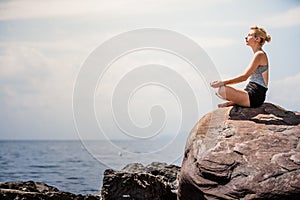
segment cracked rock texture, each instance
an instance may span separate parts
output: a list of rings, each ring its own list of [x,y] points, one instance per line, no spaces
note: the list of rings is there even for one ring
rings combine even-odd
[[[179,178],[178,200],[224,199],[228,199],[232,200],[237,199],[300,199],[300,113],[288,111],[270,103],[264,103],[260,108],[253,108],[231,107],[218,109],[204,116],[191,131],[186,144],[183,162]]]
[[[173,165],[168,165],[165,163],[154,162],[144,167],[142,164],[136,163],[130,164],[121,170],[117,171],[110,169],[108,169],[104,172],[103,185],[101,192],[102,198],[106,200],[133,199],[142,200],[176,200],[177,196],[176,194],[178,186],[178,181],[177,177],[180,171],[180,167]]]
[[[0,182],[0,199],[3,200],[101,200],[100,196],[87,194],[88,195],[75,194],[61,191],[54,187],[41,182],[38,182],[28,181],[26,182]]]

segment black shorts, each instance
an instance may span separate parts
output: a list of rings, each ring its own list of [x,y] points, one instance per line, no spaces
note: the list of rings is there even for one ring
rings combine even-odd
[[[257,107],[261,106],[264,102],[265,101],[266,93],[268,89],[254,82],[252,82],[250,81],[247,85],[245,89],[244,90],[248,92],[250,103],[250,107]]]

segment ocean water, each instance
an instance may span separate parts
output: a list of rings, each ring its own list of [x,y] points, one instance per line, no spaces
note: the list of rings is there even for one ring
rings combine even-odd
[[[165,162],[169,164],[174,164],[180,166],[184,147],[184,141],[154,141],[148,140],[136,141],[131,141],[39,141],[0,141],[0,182],[15,181],[30,181],[28,180],[43,182],[56,187],[60,190],[79,194],[92,194],[99,193],[102,186],[103,173],[105,169],[109,168],[116,169],[121,169],[129,163],[141,163],[145,165],[155,161],[160,162]]]

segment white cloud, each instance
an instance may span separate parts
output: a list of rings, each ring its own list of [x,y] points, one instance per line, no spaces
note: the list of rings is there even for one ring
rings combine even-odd
[[[211,48],[222,47],[226,47],[234,45],[239,43],[239,41],[230,38],[214,37],[202,37],[198,38],[195,38],[196,42],[201,45],[203,45],[204,48]]]
[[[79,14],[83,14],[89,12],[94,12],[100,9],[101,11],[101,4],[83,4],[79,1],[46,1],[42,0],[40,1],[28,0],[22,1],[24,0],[16,0],[14,1],[2,2],[0,5],[1,11],[0,18],[1,20],[20,19],[32,18],[49,17],[56,17],[74,15]],[[91,2],[93,1],[88,1]]]
[[[0,96],[1,102],[0,106],[1,114],[0,118],[4,119],[1,124],[1,138],[20,139],[26,139],[30,138],[41,139],[51,139],[55,138],[66,139],[75,139],[76,135],[74,132],[72,116],[72,99],[73,83],[75,79],[76,68],[72,65],[72,60],[68,61],[51,57],[32,47],[22,44],[2,44],[0,47]]]
[[[299,111],[300,111],[300,104],[299,106],[300,98],[300,89],[299,85],[300,79],[300,73],[297,74],[293,76],[287,77],[283,79],[270,82],[270,90],[268,96],[268,101],[276,103],[283,107],[287,109],[295,109]]]
[[[221,3],[225,3],[228,1],[185,1],[185,2],[170,0],[161,1],[145,0],[142,1],[138,0],[128,0],[124,1],[122,0],[112,1],[102,0],[104,1],[90,0],[83,1],[77,0],[52,0],[54,1],[42,0],[37,1],[31,0],[13,0],[15,1],[0,2],[0,20],[22,19],[54,17],[88,15],[94,14],[104,16],[140,15],[150,14],[152,15],[156,13],[176,13],[177,10],[188,9],[187,11],[193,9],[204,9],[211,6],[220,5]]]
[[[72,64],[53,60],[45,56],[38,50],[30,46],[12,45],[13,44],[5,46],[1,44],[0,77],[2,81],[1,87],[2,89],[1,95],[7,104],[12,107],[24,107],[28,108],[35,107],[46,107],[54,105],[66,105],[68,99],[71,101],[71,94],[74,77],[74,69],[72,68]]]
[[[7,44],[6,45],[2,44],[1,46],[0,65],[0,76],[3,77],[5,76],[8,77],[22,74],[30,72],[28,71],[33,71],[37,69],[42,69],[41,66],[44,66],[44,62],[48,59],[47,58],[33,48],[26,46],[15,45]],[[30,65],[30,69],[26,68]]]
[[[265,20],[264,20],[263,24],[264,24],[269,27],[280,28],[284,28],[288,27],[299,26],[300,24],[300,7],[295,7],[297,8],[293,8],[283,13],[273,16],[271,16]]]

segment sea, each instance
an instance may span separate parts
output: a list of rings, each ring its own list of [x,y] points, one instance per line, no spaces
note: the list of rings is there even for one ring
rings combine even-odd
[[[93,141],[82,141],[78,140],[66,141],[45,140],[41,141],[31,140],[17,141],[14,140],[10,141],[0,141],[0,182],[23,181],[29,181],[42,182],[55,187],[62,191],[71,192],[77,194],[96,194],[100,193],[103,181],[103,174],[106,169],[112,169],[119,170],[131,163],[139,163],[146,165],[155,162],[164,162],[168,164],[181,165],[183,152],[184,151],[185,141],[175,141],[163,140],[159,141],[143,140],[123,140],[109,141],[105,140]]]

